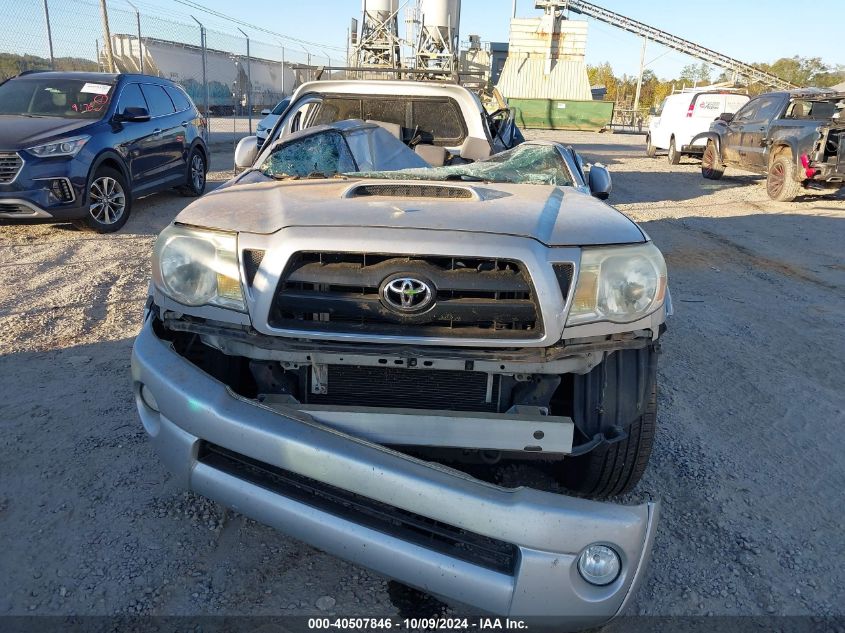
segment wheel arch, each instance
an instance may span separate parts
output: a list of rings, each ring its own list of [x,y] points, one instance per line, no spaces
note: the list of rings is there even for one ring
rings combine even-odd
[[[789,152],[797,161],[798,157],[793,144],[787,139],[783,139],[777,141],[770,146],[769,155],[769,162],[770,162],[780,155]]]
[[[88,189],[95,173],[102,167],[108,167],[120,172],[126,182],[130,195],[132,191],[132,179],[128,169],[122,158],[117,152],[106,150],[97,156],[89,169],[87,182],[84,193],[85,199],[85,204],[88,204]]]
[[[192,143],[189,149],[189,154],[195,150],[201,152],[205,161],[207,172],[210,168],[210,155],[208,149],[206,145],[200,138],[196,138]]]
[[[770,146],[769,154],[767,163],[770,167],[772,163],[778,156],[787,155],[791,156],[793,167],[792,179],[796,182],[803,182],[804,169],[800,162],[800,154],[791,139],[780,139]]]
[[[701,140],[705,141],[705,146],[707,140],[712,140],[716,146],[716,148],[721,156],[721,141],[720,137],[717,133],[711,132],[705,132],[696,135],[691,139],[690,144],[695,145],[697,141]]]

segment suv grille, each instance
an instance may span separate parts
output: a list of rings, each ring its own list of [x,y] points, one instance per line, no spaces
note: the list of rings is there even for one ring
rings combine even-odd
[[[23,165],[23,161],[17,153],[4,152],[0,152],[0,184],[9,184],[16,178]]]
[[[476,258],[371,254],[299,252],[292,257],[280,281],[269,317],[270,327],[287,329],[339,333],[369,333],[380,335],[534,339],[542,336],[542,324],[534,290],[522,264],[511,260]],[[405,312],[389,305],[382,293],[384,283],[397,276],[426,280],[432,287],[434,301],[428,309]]]
[[[18,204],[10,203],[0,203],[0,213],[6,214],[29,215],[33,215],[33,210],[27,206]]]

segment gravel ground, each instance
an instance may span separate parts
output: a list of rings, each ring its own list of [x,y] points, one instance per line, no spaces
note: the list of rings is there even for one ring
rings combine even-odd
[[[646,159],[641,136],[576,133],[536,133],[575,144],[587,158],[608,164],[614,176],[613,204],[641,223],[667,256],[675,309],[661,359],[660,427],[652,462],[641,485],[621,502],[661,499],[663,508],[652,564],[629,613],[668,615],[738,614],[843,615],[842,512],[845,466],[842,448],[845,303],[845,198],[812,195],[792,204],[768,201],[761,178],[730,171],[722,182],[703,181],[693,160],[672,168],[665,159]],[[167,192],[140,200],[123,232],[109,237],[78,232],[67,226],[5,226],[0,229],[0,452],[0,614],[394,614],[386,580],[320,552],[177,487],[154,454],[134,413],[129,376],[129,355],[147,289],[150,251],[156,235],[189,200]],[[211,184],[225,180],[232,155],[221,151],[212,162]]]

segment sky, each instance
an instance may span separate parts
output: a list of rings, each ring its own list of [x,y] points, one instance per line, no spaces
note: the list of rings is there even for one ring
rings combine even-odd
[[[595,4],[746,62],[772,62],[779,58],[797,55],[810,57],[819,56],[828,64],[845,63],[845,48],[837,37],[818,37],[819,19],[814,12],[797,10],[794,0],[710,0],[703,2],[681,2],[677,0],[598,0]],[[252,23],[259,23],[278,32],[317,42],[345,46],[346,31],[351,17],[360,17],[361,2],[356,0],[245,0],[239,3],[228,0],[202,0],[203,5]],[[589,18],[587,61],[590,65],[609,61],[617,75],[638,73],[642,38]],[[462,0],[461,37],[465,40],[470,33],[478,33],[484,41],[507,41],[509,20],[512,10],[512,0]],[[699,62],[685,55],[651,43],[646,52],[647,67],[663,78],[677,77],[684,65]],[[540,15],[532,0],[517,0],[518,17],[535,17]],[[168,0],[145,0],[144,5],[172,6],[178,12],[191,11]],[[573,19],[585,19],[573,13]]]
[[[681,2],[677,0],[597,0],[600,6],[689,40],[745,62],[772,62],[781,57],[820,57],[828,64],[845,64],[845,48],[836,36],[818,37],[819,19],[814,13],[797,9],[794,0],[712,0],[701,2]],[[336,51],[328,51],[336,65],[343,57],[350,17],[360,18],[361,1],[354,0],[194,0],[198,4],[291,37],[336,47]],[[49,0],[58,54],[77,54],[96,49],[90,39],[98,35],[96,0]],[[638,74],[642,38],[589,18],[587,57],[588,64],[610,63],[616,75]],[[40,53],[44,41],[40,0],[0,0],[0,17],[9,27],[0,45],[0,51]],[[461,39],[466,40],[469,34],[479,34],[483,41],[507,41],[513,0],[462,0]],[[236,33],[235,29],[216,18],[171,0],[131,0],[144,14],[192,24],[191,13],[201,19],[210,27]],[[647,67],[663,79],[676,78],[684,66],[700,61],[650,42],[646,54]],[[534,0],[517,0],[518,17],[537,17],[541,13],[534,8]],[[64,11],[66,25],[71,22],[71,13],[86,13],[84,24],[63,30],[60,23]],[[126,0],[107,0],[115,15],[130,8]],[[254,39],[275,43],[272,35],[254,32]],[[586,19],[573,12],[572,19]]]

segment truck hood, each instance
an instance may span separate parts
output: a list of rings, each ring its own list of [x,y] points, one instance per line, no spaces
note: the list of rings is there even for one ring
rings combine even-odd
[[[549,185],[401,181],[362,179],[340,179],[242,182],[255,179],[255,175],[247,174],[239,184],[228,184],[196,201],[177,216],[176,223],[227,231],[268,234],[290,227],[367,227],[455,231],[517,236],[535,239],[548,246],[569,246],[636,243],[645,241],[645,236],[635,223],[616,210],[593,197],[574,188]],[[420,194],[420,188],[432,187],[447,188],[451,194],[465,197],[432,197]],[[364,186],[381,194],[388,192],[392,195],[361,195]]]
[[[0,149],[7,150],[25,149],[64,136],[69,136],[97,122],[90,119],[77,120],[58,117],[31,117],[19,115],[0,115]]]

